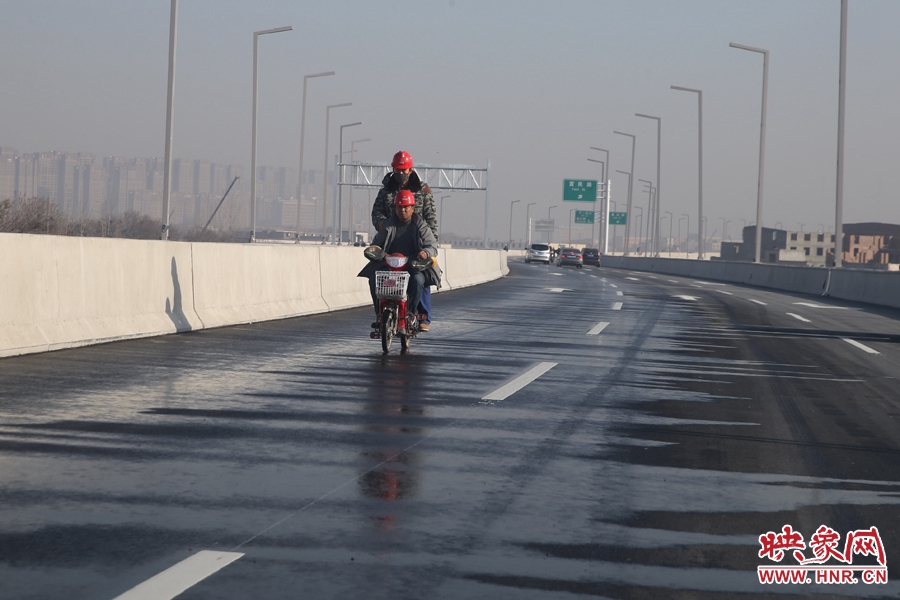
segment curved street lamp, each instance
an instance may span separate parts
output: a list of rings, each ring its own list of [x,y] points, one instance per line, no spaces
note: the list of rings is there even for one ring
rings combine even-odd
[[[305,117],[308,79],[312,78],[330,76],[336,73],[333,71],[306,75],[304,77],[301,114],[301,124],[300,147],[298,184],[297,207],[296,240],[299,244],[300,237],[301,221],[300,206],[303,188],[303,171],[304,153],[305,127]]]
[[[512,235],[512,224],[513,208],[514,204],[521,201],[520,199],[517,199],[510,202],[510,214],[509,237],[509,242],[511,248],[513,244]]]
[[[250,242],[255,241],[256,231],[256,219],[257,215],[256,204],[257,156],[257,132],[258,68],[258,38],[262,35],[284,32],[293,30],[291,26],[287,26],[266,30],[256,31],[253,35],[253,83],[252,106],[252,134],[251,157],[251,233]]]

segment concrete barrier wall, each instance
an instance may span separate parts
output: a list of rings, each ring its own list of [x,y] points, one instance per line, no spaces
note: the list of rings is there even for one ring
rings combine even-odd
[[[840,269],[834,269],[832,272],[828,295],[832,297],[896,308],[900,308],[900,272],[863,271]]]
[[[894,272],[870,271],[762,264],[736,262],[614,256],[603,256],[602,265],[608,267],[650,272],[750,285],[804,294],[825,296],[891,307],[900,308],[900,273]]]
[[[268,244],[225,244],[169,242],[14,234],[0,234],[0,347],[0,356],[18,355],[129,338],[152,336],[198,329],[311,314],[366,305],[370,302],[367,280],[355,276],[366,263],[361,248]],[[441,248],[438,258],[445,275],[443,290],[484,283],[508,273],[505,251]]]
[[[0,234],[0,335],[0,356],[46,351],[116,339],[157,335],[189,330],[201,325],[194,309],[192,278],[191,244],[131,240],[124,246],[121,240],[13,234]]]

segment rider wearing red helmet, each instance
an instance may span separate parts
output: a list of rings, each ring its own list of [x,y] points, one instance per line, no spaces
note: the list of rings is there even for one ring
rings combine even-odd
[[[401,190],[396,194],[394,216],[384,221],[382,229],[377,233],[372,243],[363,253],[371,261],[357,275],[369,279],[374,308],[378,317],[378,303],[375,293],[375,272],[384,269],[384,254],[401,254],[412,259],[422,260],[437,256],[437,241],[427,224],[415,211],[416,202],[415,195],[408,190]],[[410,307],[418,307],[423,290],[432,285],[440,285],[441,269],[435,264],[423,270],[415,269],[411,260],[407,268],[411,274],[407,293]],[[378,328],[377,320],[372,326]]]
[[[391,163],[392,171],[385,176],[372,208],[372,223],[377,231],[381,231],[387,219],[391,218],[394,212],[394,200],[398,193],[405,190],[411,192],[415,198],[415,213],[424,219],[436,239],[438,238],[438,228],[437,215],[432,194],[428,185],[421,181],[418,175],[413,168],[413,161],[411,155],[405,151],[399,151],[394,155]],[[422,310],[427,316],[422,325],[422,331],[428,331],[431,318],[431,298],[430,287],[427,287],[422,298]]]

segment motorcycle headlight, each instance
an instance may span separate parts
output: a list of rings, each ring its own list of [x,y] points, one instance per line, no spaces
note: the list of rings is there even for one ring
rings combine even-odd
[[[406,265],[408,261],[408,257],[404,256],[387,256],[385,260],[389,266],[395,269],[401,268]]]

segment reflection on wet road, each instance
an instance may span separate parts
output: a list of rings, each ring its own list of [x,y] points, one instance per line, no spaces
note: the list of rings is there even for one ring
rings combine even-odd
[[[824,310],[828,303],[757,290],[606,269],[570,269],[513,263],[510,277],[487,285],[436,295],[433,331],[416,339],[410,353],[382,355],[377,341],[369,340],[366,309],[0,360],[0,598],[113,598],[204,550],[224,552],[234,561],[193,584],[178,598],[674,598],[721,598],[771,595],[897,597],[900,588],[893,580],[885,585],[760,585],[760,535],[789,524],[809,538],[822,523],[841,533],[878,526],[892,567],[900,554],[900,466],[897,314],[866,309]],[[878,351],[864,352],[845,337]]]

